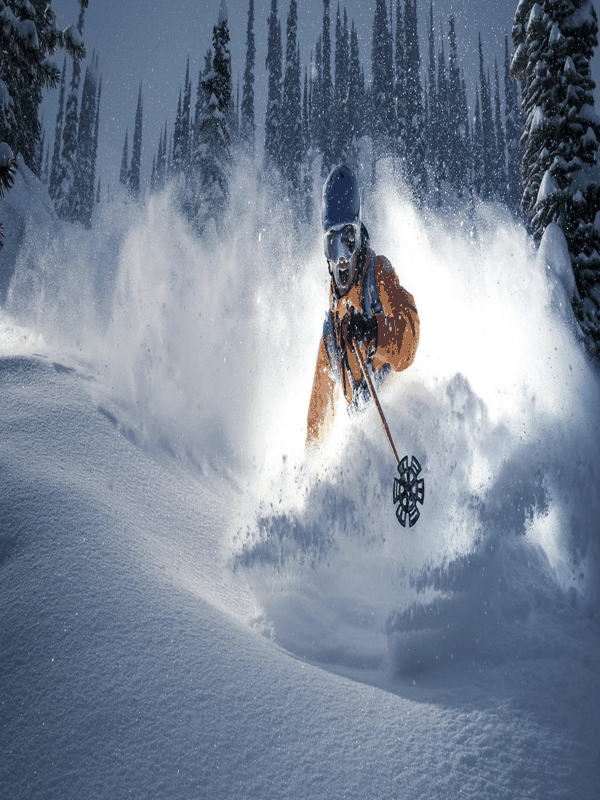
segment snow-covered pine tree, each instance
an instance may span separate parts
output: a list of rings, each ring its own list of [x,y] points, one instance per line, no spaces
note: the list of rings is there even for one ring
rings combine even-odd
[[[358,168],[358,140],[364,133],[366,110],[366,104],[363,73],[361,67],[358,38],[354,22],[352,19],[350,34],[350,40],[348,74],[347,118],[346,122],[348,129],[348,137],[351,144],[351,149],[348,159],[351,166]]]
[[[417,21],[417,13],[416,0],[406,0],[405,7],[406,65],[407,131],[407,177],[415,199],[420,203],[424,198],[427,191],[426,148],[422,102],[422,89],[420,77],[421,63]]]
[[[205,54],[203,68],[199,73],[192,127],[192,146],[190,170],[186,180],[185,191],[182,203],[183,209],[189,220],[196,224],[203,200],[203,188],[201,184],[204,158],[206,158],[208,145],[201,133],[201,128],[209,114],[210,86],[210,77],[213,71],[213,51],[210,47]],[[161,177],[166,161],[166,143],[167,131],[165,126],[163,141],[163,157],[159,154],[157,161],[157,181],[159,189],[164,185],[164,178],[161,184]]]
[[[489,78],[485,73],[481,35],[480,33],[478,38],[479,58],[479,78],[481,106],[481,124],[482,176],[481,194],[484,199],[492,198],[494,191],[494,167],[496,147],[493,123],[493,118],[491,102],[491,94]]]
[[[519,212],[522,195],[521,170],[522,157],[519,145],[520,138],[523,127],[523,120],[520,107],[518,81],[510,79],[510,67],[511,61],[509,57],[508,34],[505,34],[504,86],[505,102],[505,128],[507,155],[507,196],[506,201],[509,207],[515,215]]]
[[[484,151],[483,144],[484,139],[483,134],[481,112],[479,89],[479,85],[476,85],[476,96],[472,135],[471,160],[471,175],[470,184],[474,193],[479,196],[483,195],[485,183]]]
[[[376,0],[373,25],[371,70],[372,74],[372,98],[371,131],[376,158],[389,155],[394,151],[393,140],[395,127],[393,93],[393,64],[392,37],[388,20],[386,0]]]
[[[228,115],[232,94],[231,61],[229,42],[228,14],[226,0],[221,0],[218,23],[213,29],[213,52],[212,67],[202,80],[202,89],[207,99],[207,108],[200,122],[194,156],[194,177],[196,192],[193,197],[196,212],[194,222],[201,233],[210,218],[214,219],[218,229],[221,227],[222,217],[229,195],[230,144],[231,138],[228,123]]]
[[[246,55],[241,106],[240,137],[245,146],[248,153],[253,155],[255,146],[255,134],[256,130],[254,105],[254,74],[256,51],[254,29],[254,0],[249,0],[246,47]]]
[[[0,142],[0,201],[4,196],[5,192],[12,188],[14,182],[15,172],[15,160],[13,152],[6,142]],[[2,223],[0,223],[0,251],[3,247],[4,229]]]
[[[495,150],[493,183],[494,185],[494,197],[504,203],[507,203],[507,183],[506,140],[503,122],[502,121],[502,113],[500,97],[500,87],[497,60],[495,60],[494,129]]]
[[[449,187],[450,177],[449,169],[450,157],[449,105],[448,84],[443,36],[441,42],[441,49],[438,54],[437,105],[437,160],[435,164],[435,184],[437,191],[437,200],[440,204],[446,201]]]
[[[596,358],[600,358],[600,194],[597,163],[600,119],[594,110],[593,83],[589,64],[597,43],[598,25],[596,13],[590,0],[521,0],[515,15],[512,36],[516,50],[512,64],[512,76],[523,80],[522,105],[526,120],[521,142],[524,150],[522,175],[524,188],[521,211],[530,218],[534,240],[539,242],[550,223],[558,225],[564,234],[570,255],[576,286],[572,302],[587,348]]]
[[[286,29],[286,56],[281,117],[281,167],[287,190],[292,197],[297,198],[301,183],[301,171],[304,158],[302,134],[302,120],[300,70],[297,35],[297,0],[290,0],[290,4]]]
[[[93,188],[95,185],[96,168],[97,160],[99,136],[100,105],[102,86],[102,77],[101,73],[98,79],[98,84],[96,96],[96,103],[95,116],[94,131],[92,147],[92,156],[90,168],[91,173],[90,180],[93,194]],[[98,74],[98,58],[96,64],[96,74]]]
[[[454,17],[450,16],[448,37],[449,43],[448,72],[447,132],[448,174],[450,183],[460,198],[464,195],[467,183],[467,141],[469,133],[467,102],[462,92],[463,88],[461,81],[458,63],[458,56]]]
[[[403,164],[406,157],[406,133],[407,117],[406,94],[406,39],[404,17],[402,6],[402,0],[397,0],[396,7],[396,22],[394,48],[394,99],[396,123],[396,151]]]
[[[48,192],[51,199],[55,200],[58,188],[58,183],[60,172],[60,160],[65,100],[66,59],[65,55],[61,77],[59,97],[59,103],[55,127],[55,134]]]
[[[71,199],[71,220],[80,222],[87,228],[91,228],[96,184],[95,176],[96,172],[97,129],[98,123],[97,115],[98,75],[98,59],[92,56],[92,63],[86,68],[81,99],[81,104],[77,134],[77,157],[75,161],[75,177]]]
[[[173,130],[172,145],[172,155],[171,168],[169,171],[169,177],[183,173],[183,136],[184,138],[183,127],[182,92],[180,88],[179,93],[177,110],[175,122]]]
[[[321,71],[321,106],[320,110],[321,148],[323,158],[322,163],[322,175],[326,176],[334,164],[333,148],[334,132],[332,111],[333,97],[333,85],[331,69],[331,37],[330,4],[329,0],[323,0],[322,52]]]
[[[320,152],[322,139],[322,119],[321,115],[322,103],[322,50],[321,35],[319,35],[315,48],[315,59],[313,65],[311,57],[311,87],[309,109],[310,123],[309,128],[310,142],[313,152]]]
[[[85,72],[78,125],[77,154],[74,165],[75,171],[72,195],[70,201],[70,220],[80,222],[87,228],[91,227],[95,185],[93,164],[94,158],[94,138],[96,118],[96,105],[97,77],[95,60],[93,57],[92,64],[87,67]]]
[[[265,123],[265,142],[264,151],[265,167],[268,172],[281,170],[281,136],[282,72],[282,53],[281,28],[277,8],[277,0],[271,0],[271,7],[268,22],[268,38],[266,64],[268,79],[268,88],[266,118]]]
[[[425,123],[426,121],[427,159],[433,173],[434,183],[434,190],[437,194],[439,190],[437,171],[439,156],[439,118],[441,111],[438,106],[438,100],[436,82],[436,68],[434,22],[433,13],[433,2],[430,0],[428,27],[428,58],[427,83],[425,95],[426,104]]]
[[[181,120],[181,161],[183,172],[187,174],[190,164],[190,150],[191,128],[191,95],[192,89],[189,70],[189,55],[188,55],[184,85]]]
[[[73,205],[75,184],[79,115],[78,111],[79,101],[79,89],[81,70],[80,60],[74,59],[72,66],[72,75],[69,92],[66,101],[65,122],[63,130],[61,154],[59,166],[58,185],[54,202],[57,215],[61,218],[71,220],[73,216]],[[84,12],[88,2],[81,5],[80,13],[77,25],[77,32],[81,38],[84,21]]]
[[[160,191],[165,188],[166,174],[166,153],[167,127],[165,122],[165,128],[160,130],[158,148],[155,159],[155,172],[154,191]]]
[[[348,112],[349,88],[349,36],[347,14],[344,7],[343,18],[340,12],[339,2],[336,14],[334,69],[335,77],[333,111],[332,115],[333,125],[333,161],[339,163],[348,161],[351,147],[352,133],[349,125]]]
[[[309,131],[309,93],[308,70],[307,66],[305,66],[304,73],[304,80],[302,96],[302,128],[303,148],[305,153],[308,153],[310,144]]]
[[[73,58],[79,59],[85,56],[85,51],[79,31],[72,25],[64,31],[57,29],[55,16],[47,0],[0,0],[0,141],[6,141],[15,153],[21,153],[26,164],[35,172],[41,131],[38,115],[43,89],[56,86],[60,78],[60,69],[49,59],[58,49],[64,47]],[[82,6],[87,6],[87,0],[81,0]]]
[[[126,129],[125,139],[121,162],[120,169],[119,178],[119,182],[123,185],[127,187],[128,183],[128,176],[129,172],[128,163],[128,130]]]
[[[141,160],[142,144],[143,110],[142,83],[139,87],[135,118],[134,132],[132,148],[132,155],[130,167],[128,175],[128,185],[130,192],[135,199],[139,198],[140,192],[140,182]]]

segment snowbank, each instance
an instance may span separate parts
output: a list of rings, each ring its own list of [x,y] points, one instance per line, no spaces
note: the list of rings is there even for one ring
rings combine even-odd
[[[398,449],[420,458],[427,490],[420,521],[411,531],[399,528],[390,497],[395,466],[374,408],[339,421],[322,458],[304,459],[305,418],[328,287],[317,226],[302,232],[303,258],[289,208],[238,171],[232,197],[230,236],[211,230],[199,241],[175,211],[168,193],[140,207],[123,203],[104,209],[92,233],[58,223],[22,172],[2,208],[22,237],[10,252],[0,324],[3,512],[0,518],[0,598],[2,709],[0,784],[14,797],[287,797],[582,797],[597,797],[600,706],[598,624],[598,380],[578,345],[567,311],[557,313],[557,289],[569,283],[552,233],[537,257],[524,232],[497,208],[485,205],[451,219],[422,218],[387,184],[365,205],[373,247],[388,256],[419,307],[423,334],[416,363],[380,394]]]

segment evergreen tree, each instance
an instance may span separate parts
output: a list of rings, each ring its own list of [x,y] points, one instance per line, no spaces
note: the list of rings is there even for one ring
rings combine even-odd
[[[303,150],[306,154],[308,151],[310,146],[309,129],[309,106],[310,102],[309,97],[308,70],[305,66],[304,77],[304,81],[302,97],[302,128]]]
[[[268,21],[268,41],[266,63],[266,67],[268,75],[268,87],[267,106],[265,126],[265,165],[268,171],[281,169],[281,124],[282,60],[281,26],[278,18],[277,5],[277,0],[271,0],[271,9]]]
[[[190,161],[190,144],[191,122],[191,83],[189,71],[189,57],[188,55],[186,70],[181,118],[181,137],[180,141],[181,153],[181,162],[183,171],[187,173]]]
[[[489,80],[486,76],[484,68],[483,53],[481,35],[479,35],[479,69],[481,100],[481,131],[482,137],[481,141],[482,155],[482,184],[481,193],[484,198],[491,198],[493,194],[494,184],[493,178],[496,147],[493,126],[493,120]]]
[[[507,176],[506,159],[506,141],[502,117],[502,112],[500,102],[500,90],[497,60],[495,62],[495,109],[494,122],[495,142],[496,146],[494,164],[494,174],[493,178],[494,186],[494,196],[506,204],[507,198],[507,184],[508,180]]]
[[[70,204],[70,220],[80,222],[86,227],[91,227],[92,212],[94,203],[94,191],[95,187],[94,172],[94,139],[96,116],[96,100],[97,82],[95,66],[93,58],[92,65],[86,68],[82,93],[78,130],[74,180]]]
[[[417,17],[416,0],[406,0],[405,9],[406,63],[407,147],[407,176],[415,198],[419,202],[423,200],[427,191],[426,150],[422,101],[422,89],[420,77],[421,60],[417,24]]]
[[[166,181],[166,158],[167,136],[167,126],[165,122],[165,128],[160,130],[158,149],[156,156],[155,173],[154,190],[158,192],[164,189]]]
[[[55,16],[47,0],[3,0],[0,4],[0,142],[5,141],[15,153],[21,153],[27,166],[36,172],[37,166],[41,129],[38,115],[43,89],[55,87],[60,79],[60,71],[49,58],[60,48],[65,48],[68,54],[76,60],[85,57],[85,51],[79,30],[71,25],[65,32],[57,29]],[[81,0],[82,10],[87,4],[87,0]]]
[[[331,69],[331,40],[330,5],[329,0],[323,0],[322,56],[321,69],[321,106],[320,110],[321,148],[323,156],[322,167],[322,175],[326,175],[334,165],[333,149],[334,135],[332,112],[333,94],[333,87]]]
[[[209,108],[208,104],[210,99],[207,95],[207,81],[212,70],[213,54],[210,47],[205,54],[203,69],[199,74],[194,115],[192,139],[193,143],[191,158],[191,178],[189,182],[191,189],[191,196],[195,196],[197,192],[196,186],[197,178],[200,168],[200,162],[203,152],[200,146],[200,128],[208,113]],[[162,160],[159,153],[157,164],[158,179],[160,183],[161,161],[164,165],[166,158],[166,146],[165,144]],[[194,209],[192,218],[197,210],[192,199],[191,201]],[[164,140],[166,144],[166,127]]]
[[[348,141],[350,142],[350,153],[348,157],[351,166],[358,168],[358,156],[357,141],[364,134],[365,115],[366,111],[365,106],[364,80],[361,68],[358,39],[353,19],[351,24],[348,75],[347,118]]]
[[[140,175],[142,142],[143,112],[142,84],[140,83],[136,110],[131,163],[128,175],[128,186],[131,193],[134,198],[138,198],[140,194]]]
[[[127,186],[128,184],[128,176],[129,172],[128,165],[128,131],[126,130],[125,140],[124,145],[122,156],[121,164],[120,168],[119,181],[122,185]]]
[[[155,193],[157,188],[156,183],[156,162],[157,158],[156,155],[153,155],[152,167],[151,171],[150,184],[150,193],[153,194]]]
[[[301,96],[300,77],[300,65],[297,38],[297,0],[290,0],[286,32],[286,62],[283,91],[283,99],[281,119],[281,163],[282,171],[288,187],[292,194],[296,196],[300,186],[300,174],[303,157]]]
[[[448,97],[447,109],[448,165],[448,172],[450,183],[457,191],[459,197],[462,197],[467,181],[467,141],[469,134],[468,110],[465,92],[463,96],[463,85],[460,77],[454,17],[449,18],[449,35],[448,83],[447,87]]]
[[[311,74],[313,74],[310,109],[310,139],[313,150],[317,152],[321,150],[323,136],[322,133],[323,124],[322,109],[323,105],[322,96],[322,40],[320,34],[315,47],[315,54],[314,69],[311,69]]]
[[[59,104],[56,121],[55,130],[55,134],[53,151],[48,192],[51,199],[54,200],[57,194],[60,169],[60,160],[62,133],[64,113],[66,68],[66,55],[63,62],[63,68],[61,76],[59,99]]]
[[[210,218],[214,219],[218,229],[221,225],[222,216],[229,194],[230,143],[231,139],[227,112],[230,107],[232,92],[231,63],[226,0],[221,0],[221,4],[218,23],[213,29],[213,52],[212,69],[202,78],[202,90],[207,100],[207,108],[199,124],[198,136],[194,156],[195,171],[194,176],[195,194],[191,200],[196,210],[194,222],[201,232]]]
[[[91,174],[90,179],[92,190],[95,184],[96,169],[98,148],[99,134],[100,104],[102,85],[102,76],[100,75],[98,82],[98,86],[97,91],[94,130],[92,150],[92,157],[90,169]],[[98,68],[98,64],[96,64],[96,71]]]
[[[437,175],[439,140],[438,130],[439,118],[438,99],[436,89],[436,69],[433,5],[430,1],[430,8],[428,30],[428,60],[426,102],[426,111],[425,116],[427,127],[428,161],[434,169],[434,180],[437,187]]]
[[[507,152],[507,203],[510,209],[516,214],[519,209],[522,195],[521,168],[522,159],[519,147],[519,141],[523,124],[517,88],[518,83],[510,78],[510,63],[508,41],[508,35],[505,34],[504,86],[505,92],[505,129]]]
[[[407,93],[406,83],[407,79],[406,68],[406,36],[403,11],[402,10],[402,0],[397,0],[396,11],[396,20],[394,62],[395,71],[394,78],[394,100],[396,119],[396,147],[398,155],[404,160],[406,153],[405,143],[407,120]]]
[[[478,84],[476,87],[476,98],[474,119],[473,126],[472,147],[471,184],[473,190],[477,195],[481,196],[484,191],[485,181],[484,153],[483,140],[484,142],[481,112],[479,90]]]
[[[389,155],[392,151],[392,139],[395,127],[393,93],[393,67],[392,38],[388,22],[386,0],[376,0],[373,28],[372,51],[372,133],[376,156]]]
[[[14,154],[6,142],[0,142],[0,200],[3,199],[5,192],[12,188],[16,171]],[[0,250],[3,248],[4,228],[2,223],[0,223]]]
[[[241,138],[250,153],[254,153],[256,130],[254,108],[254,73],[256,52],[254,30],[254,0],[249,0],[245,67],[241,111]]]
[[[66,103],[65,122],[63,133],[61,157],[59,166],[58,185],[55,200],[55,208],[59,217],[66,219],[72,219],[76,166],[78,130],[78,97],[81,69],[79,60],[73,60],[71,85]],[[80,35],[83,29],[84,9],[82,4],[77,29]]]
[[[435,177],[438,204],[443,202],[445,193],[448,187],[450,176],[449,172],[450,152],[449,108],[448,85],[443,37],[442,37],[441,50],[438,56],[438,84],[436,112],[436,148]]]
[[[334,60],[335,70],[334,102],[333,109],[333,161],[337,163],[346,162],[349,157],[352,139],[352,131],[348,122],[349,78],[349,36],[346,10],[344,8],[343,21],[340,12],[339,2],[336,17],[335,48],[335,56]]]
[[[184,134],[183,121],[182,94],[180,89],[179,94],[176,118],[173,131],[172,156],[171,168],[168,173],[171,175],[176,175],[184,171],[183,156],[183,144]]]
[[[594,111],[594,82],[591,75],[590,62],[597,44],[598,24],[594,7],[582,0],[543,0],[535,4],[530,0],[523,0],[517,9],[512,32],[513,42],[517,50],[513,60],[512,75],[524,81],[522,100],[526,121],[521,141],[524,151],[522,212],[531,218],[533,238],[538,242],[549,224],[556,223],[564,234],[569,250],[576,285],[573,306],[589,351],[600,359],[600,232],[595,221],[600,207],[600,189],[596,175],[600,119]]]

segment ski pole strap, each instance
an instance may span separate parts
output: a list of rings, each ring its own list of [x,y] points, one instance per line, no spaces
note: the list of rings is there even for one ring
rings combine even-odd
[[[370,249],[369,254],[369,260],[363,285],[363,308],[365,315],[369,318],[373,314],[383,314],[383,309],[377,291],[375,276],[375,261],[376,257],[374,252]]]
[[[338,383],[341,383],[340,369],[339,365],[334,326],[333,314],[330,308],[326,316],[323,328],[323,338],[327,352],[334,380]]]

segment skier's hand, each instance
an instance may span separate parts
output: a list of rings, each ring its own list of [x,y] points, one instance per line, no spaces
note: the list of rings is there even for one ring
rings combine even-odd
[[[378,331],[377,320],[375,316],[368,317],[357,311],[354,307],[350,307],[342,319],[340,325],[341,338],[348,349],[352,351],[354,347],[354,341],[357,341],[360,346],[366,348],[367,354],[371,355],[375,352],[377,345],[377,333]]]

